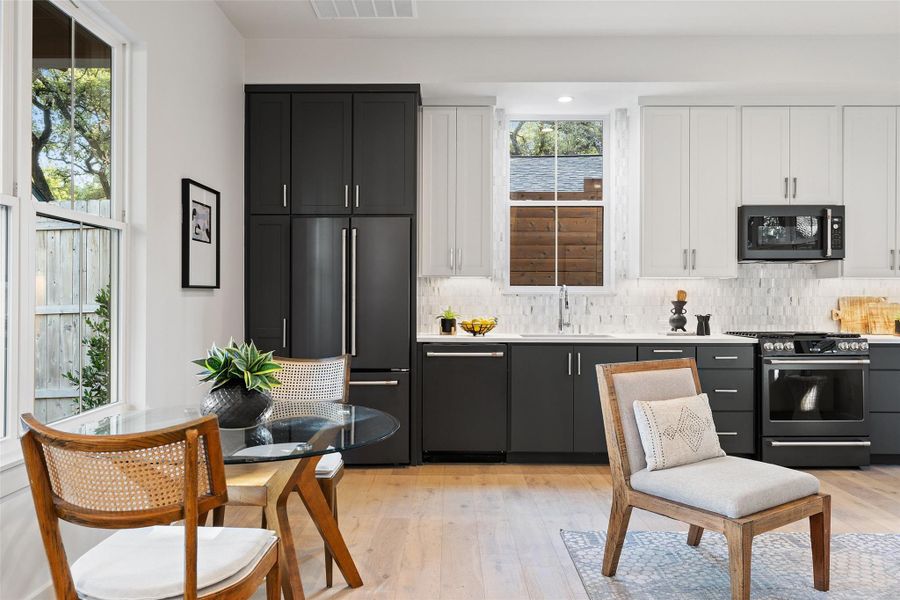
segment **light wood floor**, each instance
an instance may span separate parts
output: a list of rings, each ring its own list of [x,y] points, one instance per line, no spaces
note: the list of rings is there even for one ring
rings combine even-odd
[[[348,589],[336,568],[334,589],[325,589],[322,544],[298,497],[289,505],[308,599],[501,600],[587,598],[559,536],[559,529],[605,530],[610,503],[610,478],[607,466],[511,465],[429,465],[402,469],[349,469],[340,485],[340,525],[366,585],[356,590]],[[873,467],[862,470],[810,470],[823,481],[823,491],[833,495],[833,532],[900,532],[900,467]],[[631,530],[686,530],[685,525],[636,509],[631,520]],[[226,525],[258,526],[258,511],[229,507]],[[808,531],[804,521],[784,530]]]

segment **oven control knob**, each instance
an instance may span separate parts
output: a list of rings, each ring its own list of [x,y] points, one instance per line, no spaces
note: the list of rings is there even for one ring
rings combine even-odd
[[[838,349],[841,351],[845,351],[847,350],[849,346],[847,342],[842,342],[838,343]]]
[[[859,346],[860,346],[860,350],[868,350],[869,348],[869,344],[866,342],[861,342]]]
[[[771,351],[774,349],[775,345],[771,342],[767,342],[763,344],[763,349],[767,351]]]
[[[779,342],[774,343],[774,347],[776,351],[780,351],[784,349],[784,347],[783,343]]]
[[[854,351],[856,351],[860,349],[860,347],[859,343],[855,342],[852,342],[850,345],[850,349]]]

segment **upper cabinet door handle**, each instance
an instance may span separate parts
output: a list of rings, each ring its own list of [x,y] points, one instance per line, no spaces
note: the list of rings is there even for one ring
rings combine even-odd
[[[797,177],[793,177],[793,189],[792,198],[796,199],[797,197]]]
[[[283,207],[287,208],[287,184],[283,184]]]
[[[687,262],[687,249],[683,249],[683,270],[687,270],[688,267]]]
[[[891,251],[890,249],[891,263],[891,267],[890,265],[891,270],[895,270],[896,252],[893,248]]]
[[[789,196],[789,179],[788,177],[784,177],[784,197],[786,200]]]
[[[345,208],[349,208],[349,185],[345,184],[344,195],[344,204]]]
[[[691,252],[691,268],[692,270],[696,270],[696,249],[692,249]]]
[[[359,184],[355,185],[355,200],[354,205],[355,203],[355,208],[359,208]]]

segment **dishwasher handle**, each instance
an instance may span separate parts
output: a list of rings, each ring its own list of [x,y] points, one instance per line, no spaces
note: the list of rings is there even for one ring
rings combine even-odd
[[[504,352],[451,352],[429,351],[425,353],[427,357],[458,358],[468,358],[472,357],[479,358],[500,358],[504,356]]]

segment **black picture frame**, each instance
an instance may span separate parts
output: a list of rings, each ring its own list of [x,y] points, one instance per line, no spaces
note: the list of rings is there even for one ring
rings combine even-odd
[[[183,178],[181,187],[182,193],[182,288],[203,289],[220,289],[221,215],[220,192],[210,187],[189,178]],[[193,233],[194,228],[192,207],[194,203],[201,205],[210,210],[212,214],[209,225],[209,240],[195,239]],[[195,268],[192,272],[192,258],[196,258],[200,251],[199,245],[204,247],[203,252],[208,252],[212,246],[215,256],[214,278],[212,272],[205,273],[206,277],[198,277]],[[204,201],[193,199],[192,192],[203,192]],[[210,195],[214,198],[211,202]]]

